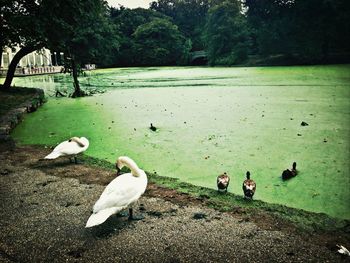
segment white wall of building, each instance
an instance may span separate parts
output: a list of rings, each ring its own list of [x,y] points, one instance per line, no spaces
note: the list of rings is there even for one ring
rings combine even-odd
[[[21,59],[18,65],[20,67],[37,67],[53,65],[51,57],[51,51],[47,49],[43,48],[43,49],[36,51],[33,52],[27,55]],[[1,68],[6,69],[7,69],[9,65],[15,54],[19,51],[20,47],[16,47],[13,51],[11,48],[5,48],[3,52],[2,51],[1,62]]]

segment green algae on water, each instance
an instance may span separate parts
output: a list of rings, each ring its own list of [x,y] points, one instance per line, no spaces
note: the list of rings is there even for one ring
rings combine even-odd
[[[52,99],[34,114],[30,115],[13,131],[13,137],[23,143],[32,144],[54,145],[74,135],[88,137],[91,143],[87,155],[113,162],[119,155],[129,155],[145,170],[164,176],[178,178],[182,181],[205,187],[216,189],[216,176],[226,171],[231,177],[229,191],[236,194],[242,194],[241,184],[248,169],[257,185],[256,199],[315,212],[323,212],[339,218],[350,219],[349,169],[350,85],[350,65],[337,66],[228,68],[165,67],[155,68],[110,69],[91,72],[88,77],[80,80],[91,87],[107,88],[108,92],[101,95],[77,99]],[[280,177],[283,170],[291,167],[293,161],[297,161],[300,174],[291,180],[283,182]],[[64,88],[71,83],[61,75],[48,83],[48,92],[53,88]],[[32,86],[47,81],[46,77],[42,79],[38,77],[15,79],[23,86],[27,82]],[[159,129],[155,133],[148,129],[151,122]],[[308,122],[309,126],[300,126],[302,121]]]

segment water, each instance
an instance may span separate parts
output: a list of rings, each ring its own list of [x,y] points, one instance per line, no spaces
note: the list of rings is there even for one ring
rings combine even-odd
[[[53,145],[72,136],[87,136],[91,143],[86,154],[114,162],[119,155],[129,155],[145,170],[156,171],[159,175],[179,178],[184,181],[216,189],[216,176],[226,171],[231,177],[230,192],[242,194],[241,184],[248,169],[257,185],[256,199],[317,212],[324,212],[332,216],[350,219],[349,169],[350,85],[350,65],[340,66],[287,67],[239,68],[191,68],[171,67],[110,69],[91,72],[81,81],[83,87],[105,89],[107,93],[78,99],[52,98],[35,113],[27,116],[24,122],[15,129],[13,137],[23,143]],[[68,75],[15,78],[16,86],[28,86],[44,88],[47,94],[53,94],[56,88],[70,90],[72,81]],[[280,177],[282,170],[291,167],[293,160],[298,163],[299,175],[286,183]],[[156,133],[149,130],[150,123],[159,128]],[[302,121],[308,122],[309,126],[300,126]]]

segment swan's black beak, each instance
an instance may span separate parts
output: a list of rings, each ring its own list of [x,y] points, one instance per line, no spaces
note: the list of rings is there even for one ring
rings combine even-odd
[[[118,169],[120,168],[116,165],[117,174],[115,175],[119,176],[121,173],[120,174],[121,170],[122,169]]]

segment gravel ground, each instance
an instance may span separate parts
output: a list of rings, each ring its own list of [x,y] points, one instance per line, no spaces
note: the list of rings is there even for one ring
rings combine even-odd
[[[281,228],[263,228],[252,220],[217,211],[192,202],[185,203],[173,202],[153,196],[148,192],[134,205],[135,213],[144,215],[144,220],[129,222],[126,217],[114,215],[103,224],[91,229],[84,228],[94,203],[98,198],[107,183],[114,177],[113,173],[102,169],[81,164],[71,164],[64,158],[50,162],[38,160],[51,150],[37,147],[17,147],[9,152],[7,145],[0,147],[0,262],[153,262],[350,262],[348,257],[340,256],[327,241],[319,236],[300,233]]]

